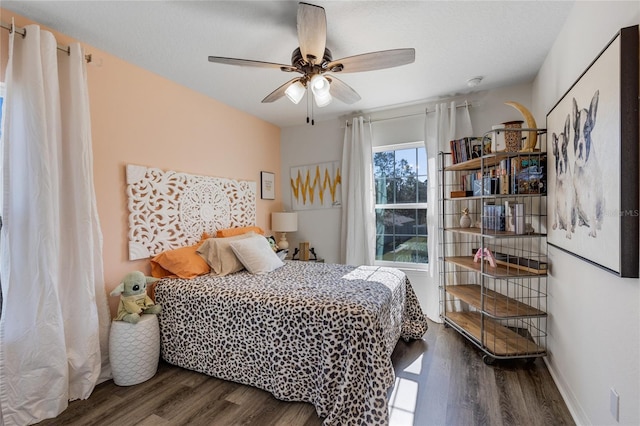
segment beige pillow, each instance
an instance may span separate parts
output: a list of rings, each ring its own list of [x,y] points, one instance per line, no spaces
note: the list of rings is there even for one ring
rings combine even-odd
[[[197,253],[202,257],[211,268],[214,273],[220,276],[227,275],[244,269],[243,265],[236,256],[230,246],[231,242],[249,238],[257,235],[253,232],[230,237],[220,238],[209,238],[197,249]]]
[[[264,274],[272,271],[284,265],[284,264],[274,252],[266,238],[258,235],[247,239],[232,241],[230,245],[233,251],[248,271],[253,274]]]

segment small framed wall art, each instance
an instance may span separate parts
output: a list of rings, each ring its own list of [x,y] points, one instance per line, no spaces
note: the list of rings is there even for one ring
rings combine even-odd
[[[263,171],[261,171],[261,199],[271,200],[275,200],[275,173]]]

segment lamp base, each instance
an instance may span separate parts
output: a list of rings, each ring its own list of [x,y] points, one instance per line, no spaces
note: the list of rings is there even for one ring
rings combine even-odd
[[[282,233],[280,241],[277,242],[279,249],[285,250],[289,248],[289,243],[286,238],[286,233]]]

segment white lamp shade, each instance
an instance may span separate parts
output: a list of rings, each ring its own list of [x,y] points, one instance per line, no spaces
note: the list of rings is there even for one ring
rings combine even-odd
[[[318,107],[323,107],[327,105],[332,102],[332,97],[330,93],[330,84],[328,80],[324,77],[320,75],[314,75],[311,79],[310,83],[311,87],[314,97],[316,103]]]
[[[327,93],[329,93],[330,89],[330,84],[328,80],[324,77],[320,75],[314,75],[311,79],[310,83],[313,93],[317,96],[321,96]]]
[[[300,81],[298,81],[292,84],[285,90],[285,94],[294,104],[298,104],[304,96],[306,89]]]
[[[271,214],[272,224],[272,231],[279,232],[293,232],[297,231],[297,226],[298,220],[297,213],[293,212],[274,212]]]
[[[320,95],[314,95],[315,102],[318,107],[322,107],[326,106],[330,104],[332,100],[332,96],[328,91],[326,94]]]

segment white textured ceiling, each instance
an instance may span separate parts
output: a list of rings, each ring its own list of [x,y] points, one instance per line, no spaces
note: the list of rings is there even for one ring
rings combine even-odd
[[[327,45],[335,59],[378,50],[412,47],[416,49],[416,63],[391,69],[340,75],[341,79],[357,91],[363,99],[350,106],[335,100],[328,106],[314,111],[317,122],[356,112],[412,103],[469,92],[466,81],[473,76],[484,76],[482,83],[473,90],[481,90],[532,81],[574,4],[570,1],[313,1],[308,2],[325,7],[327,19]],[[54,29],[208,96],[282,127],[301,125],[306,121],[306,101],[295,106],[285,98],[270,104],[260,103],[265,96],[291,78],[290,74],[271,69],[238,67],[207,62],[210,55],[289,64],[292,51],[298,46],[296,27],[297,1],[13,1],[3,0],[0,6]],[[11,21],[6,12],[1,18],[4,23]]]

